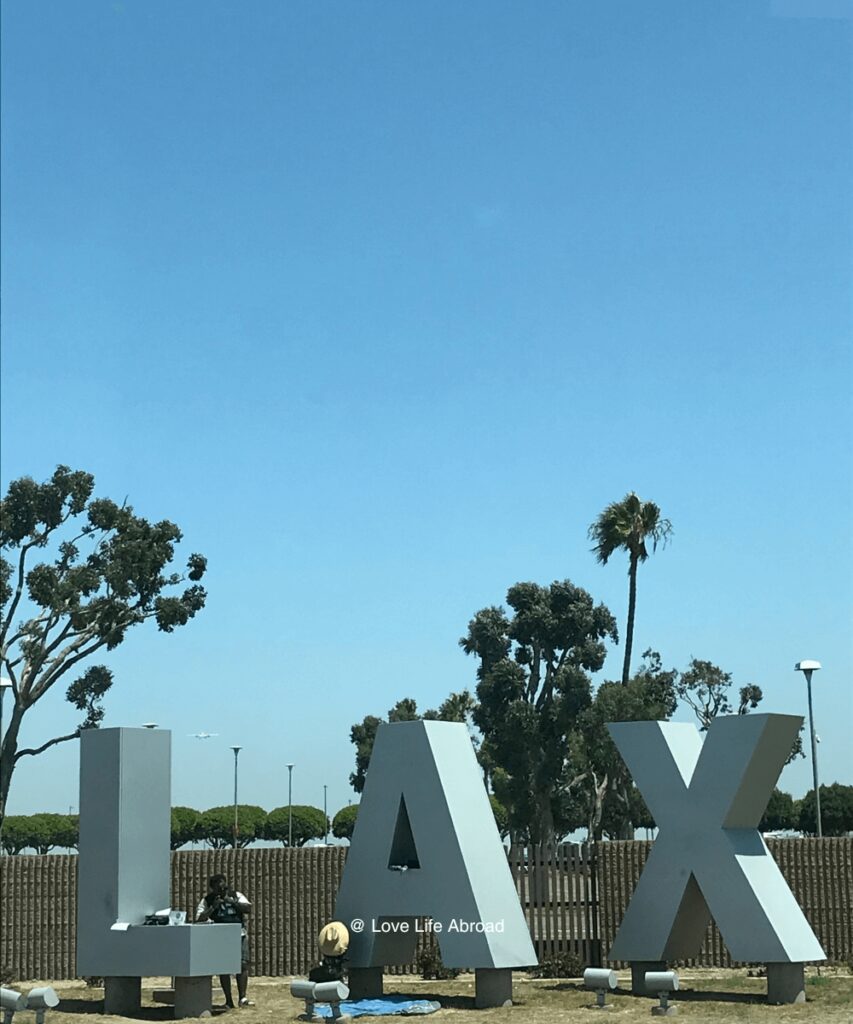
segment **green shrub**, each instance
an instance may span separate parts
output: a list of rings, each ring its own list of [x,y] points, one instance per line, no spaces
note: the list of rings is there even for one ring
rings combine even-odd
[[[439,948],[437,944],[425,947],[418,954],[416,963],[423,980],[446,980],[456,978],[460,973],[459,969],[446,967],[442,962]]]
[[[579,955],[570,951],[550,953],[544,955],[541,959],[539,964],[529,969],[532,976],[536,978],[570,978],[581,977],[586,966]]]

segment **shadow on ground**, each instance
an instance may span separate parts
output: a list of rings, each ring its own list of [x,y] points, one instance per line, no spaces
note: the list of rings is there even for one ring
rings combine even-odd
[[[95,1000],[62,998],[57,1009],[63,1013],[85,1015],[95,1015],[102,1016],[104,1012],[104,999]],[[161,1021],[173,1019],[172,1006],[156,1006],[154,1007],[142,1007],[133,1014],[133,1019],[152,1021]]]
[[[449,1008],[464,1010],[473,1010],[475,1007],[475,1001],[474,996],[450,995],[440,994],[429,992],[424,992],[419,989],[411,993],[410,998],[414,1000],[426,1000],[438,1002],[442,1009]],[[398,995],[403,994],[394,992],[393,995]]]
[[[719,991],[684,989],[680,989],[670,997],[672,1002],[703,1002],[708,1001],[750,1004],[756,1004],[767,1003],[766,993],[752,993],[725,991]]]
[[[755,1004],[766,1003],[767,999],[765,993],[750,993],[726,991],[697,990],[686,988],[682,988],[670,996],[670,1001],[674,1003],[681,1002],[704,1002],[709,1001],[748,1004]],[[592,995],[591,990],[587,989],[582,982],[561,982],[551,985],[541,987],[546,990],[587,993]],[[608,995],[633,997],[631,990],[618,987],[613,990],[608,990]],[[638,999],[652,999],[652,996],[637,996]]]

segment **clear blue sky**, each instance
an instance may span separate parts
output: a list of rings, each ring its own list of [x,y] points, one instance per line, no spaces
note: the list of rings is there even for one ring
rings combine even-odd
[[[44,480],[60,462],[95,473],[99,492],[183,527],[186,548],[209,556],[209,606],[195,622],[171,636],[140,628],[107,660],[117,674],[105,725],[157,723],[173,729],[173,801],[203,807],[231,801],[233,743],[241,744],[241,799],[270,808],[287,802],[287,762],[295,762],[293,801],[320,804],[327,784],[331,812],[351,800],[349,725],[410,695],[425,709],[474,681],[475,665],[456,646],[475,610],[501,601],[512,582],[569,578],[609,605],[625,631],[627,563],[596,566],[585,532],[599,510],[631,489],[658,503],[674,525],[674,542],[641,568],[635,652],[654,646],[670,666],[705,657],[765,690],[764,710],[805,714],[805,688],[794,661],[816,657],[815,697],[822,781],[850,781],[853,560],[851,509],[852,30],[842,3],[769,2],[276,2],[3,0],[3,257],[2,484],[25,473]],[[77,807],[76,743],[20,764],[10,797],[11,814]],[[31,715],[22,739],[37,743],[77,723],[58,686]],[[784,771],[781,785],[799,797],[811,786],[805,760]],[[599,679],[619,677],[622,650],[614,648]]]

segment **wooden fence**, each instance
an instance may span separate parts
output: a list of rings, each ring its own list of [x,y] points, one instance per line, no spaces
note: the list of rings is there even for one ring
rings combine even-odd
[[[574,952],[584,964],[601,964],[601,947],[598,924],[598,908],[596,892],[595,845],[561,844],[556,847],[512,848],[509,852],[509,865],[537,954],[541,958],[563,952]]]
[[[179,852],[172,855],[172,905],[193,912],[211,874],[222,872],[255,904],[250,925],[254,974],[265,976],[288,976],[304,973],[316,959],[316,933],[333,916],[335,899],[347,851],[345,847],[318,847]],[[566,844],[550,849],[510,850],[509,864],[538,956],[574,951],[584,964],[600,964],[612,940],[652,844],[644,842],[604,842],[594,846]],[[76,856],[0,856],[0,966],[19,979],[58,979],[75,977]],[[768,844],[831,961],[845,961],[853,957],[853,839],[770,840]],[[731,962],[717,931],[712,926],[697,964],[726,966]]]

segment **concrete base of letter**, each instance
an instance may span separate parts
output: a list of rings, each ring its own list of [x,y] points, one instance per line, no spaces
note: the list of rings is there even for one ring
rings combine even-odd
[[[771,1004],[779,1004],[802,1003],[806,1001],[805,990],[804,965],[801,961],[791,963],[767,963],[767,1001]]]
[[[366,967],[364,968],[350,968],[348,972],[348,983],[350,992],[349,999],[353,1001],[380,998],[383,994],[383,967]]]
[[[104,1013],[117,1016],[132,1016],[137,1015],[141,1007],[141,977],[125,976],[121,977],[104,977]]]
[[[211,976],[200,976],[198,977],[176,977],[175,985],[174,1017],[178,1019],[183,1018],[196,1018],[211,1012],[212,1006],[212,995]]]
[[[512,971],[508,968],[476,968],[475,973],[475,1007],[481,1008],[512,1006]]]
[[[665,963],[660,961],[636,961],[631,963],[631,990],[634,995],[646,996],[650,994],[646,989],[645,980],[645,976],[646,972],[655,972],[666,971],[667,968]]]

